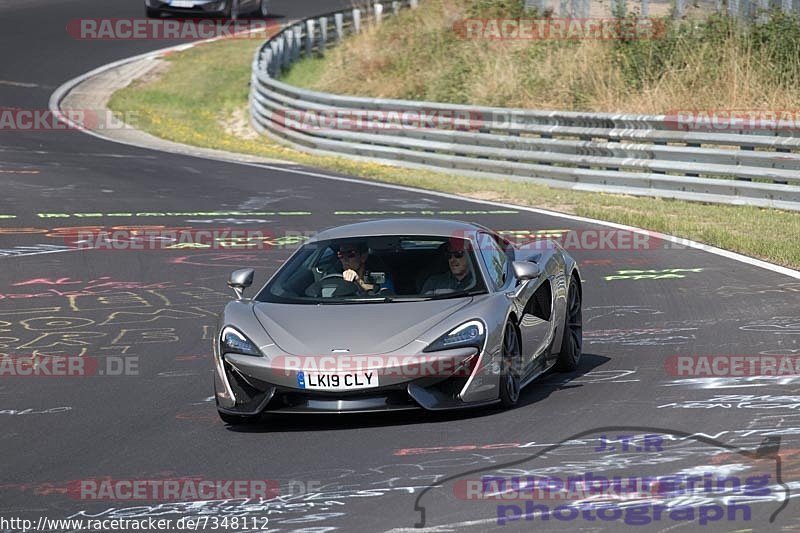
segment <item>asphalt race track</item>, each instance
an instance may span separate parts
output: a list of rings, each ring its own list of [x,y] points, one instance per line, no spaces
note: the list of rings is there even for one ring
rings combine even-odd
[[[725,377],[692,380],[671,375],[669,361],[676,355],[800,355],[800,279],[651,237],[641,249],[620,245],[608,227],[567,218],[359,182],[312,176],[292,164],[280,169],[224,163],[133,148],[74,132],[0,132],[0,352],[12,355],[77,354],[129,366],[129,375],[0,378],[0,518],[248,518],[260,520],[228,531],[384,531],[425,526],[436,531],[467,530],[776,530],[800,528],[796,494],[800,494],[800,381],[795,377]],[[394,216],[449,217],[480,222],[497,230],[575,232],[587,241],[571,248],[584,275],[584,357],[578,373],[549,375],[524,390],[519,408],[447,414],[426,413],[267,418],[262,425],[228,428],[217,417],[212,397],[211,337],[217,314],[232,295],[225,285],[229,270],[254,266],[261,284],[291,252],[287,247],[262,250],[76,250],[67,243],[78,227],[162,226],[170,228],[261,230],[277,237],[356,221]],[[140,0],[28,0],[0,3],[0,106],[45,110],[51,93],[64,81],[108,62],[172,44],[165,41],[75,41],[64,30],[70,19],[142,17]],[[712,518],[730,493],[707,491],[689,502],[698,513],[690,519],[665,513],[642,528],[610,516],[521,517],[526,501],[472,501],[462,493],[468,481],[499,472],[506,475],[594,476],[731,475],[754,490],[742,497],[751,512]],[[274,480],[282,495],[262,501],[124,500],[85,496],[73,489],[83,480]],[[274,0],[275,13],[291,18],[336,8],[334,1]],[[698,524],[702,504],[709,507],[704,528]],[[768,479],[760,491],[744,478]],[[640,435],[630,444],[618,435]],[[665,505],[680,504],[673,495]]]

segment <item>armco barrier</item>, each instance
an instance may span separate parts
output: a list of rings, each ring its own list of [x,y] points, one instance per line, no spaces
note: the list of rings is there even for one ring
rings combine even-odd
[[[526,110],[336,95],[297,88],[277,80],[281,72],[302,56],[322,53],[349,33],[361,31],[365,24],[378,24],[385,17],[417,4],[417,0],[405,0],[336,12],[289,25],[260,47],[253,61],[250,100],[251,120],[257,129],[283,143],[306,152],[472,176],[512,179],[571,189],[800,210],[800,138],[781,130],[735,131],[680,131],[671,116]],[[398,127],[397,116],[418,117],[421,113],[438,117],[435,124],[418,120],[413,127]],[[323,127],[303,121],[302,117],[341,116],[350,120]],[[366,119],[359,127],[353,127],[353,120]]]

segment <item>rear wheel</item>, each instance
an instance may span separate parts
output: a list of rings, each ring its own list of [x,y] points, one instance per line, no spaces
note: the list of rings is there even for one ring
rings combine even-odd
[[[162,13],[158,10],[153,8],[146,7],[146,16],[149,18],[160,18],[161,14]]]
[[[521,386],[521,381],[519,371],[520,350],[519,337],[516,329],[513,324],[507,323],[505,329],[503,339],[501,371],[499,389],[499,393],[501,405],[506,408],[510,408],[517,404],[519,398]]]
[[[560,353],[559,353],[556,364],[556,370],[563,372],[573,371],[578,368],[579,363],[582,352],[582,306],[581,295],[578,278],[572,277],[568,293],[565,321]]]

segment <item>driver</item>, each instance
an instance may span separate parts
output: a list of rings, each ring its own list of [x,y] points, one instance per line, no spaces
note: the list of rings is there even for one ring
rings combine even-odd
[[[345,281],[354,283],[362,291],[368,293],[373,293],[384,288],[394,292],[393,283],[385,273],[382,279],[374,279],[366,269],[366,263],[369,256],[369,249],[366,242],[360,241],[351,243],[343,243],[338,250],[337,255],[341,262],[344,270],[342,274]]]

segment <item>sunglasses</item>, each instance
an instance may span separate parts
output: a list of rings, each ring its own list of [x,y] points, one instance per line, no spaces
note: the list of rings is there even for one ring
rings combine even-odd
[[[456,257],[454,258],[456,258],[460,259],[464,257],[465,253],[464,251],[449,251],[447,252],[448,258]]]
[[[339,258],[347,258],[351,259],[356,257],[360,255],[360,252],[357,250],[340,250],[340,251],[336,253]]]

